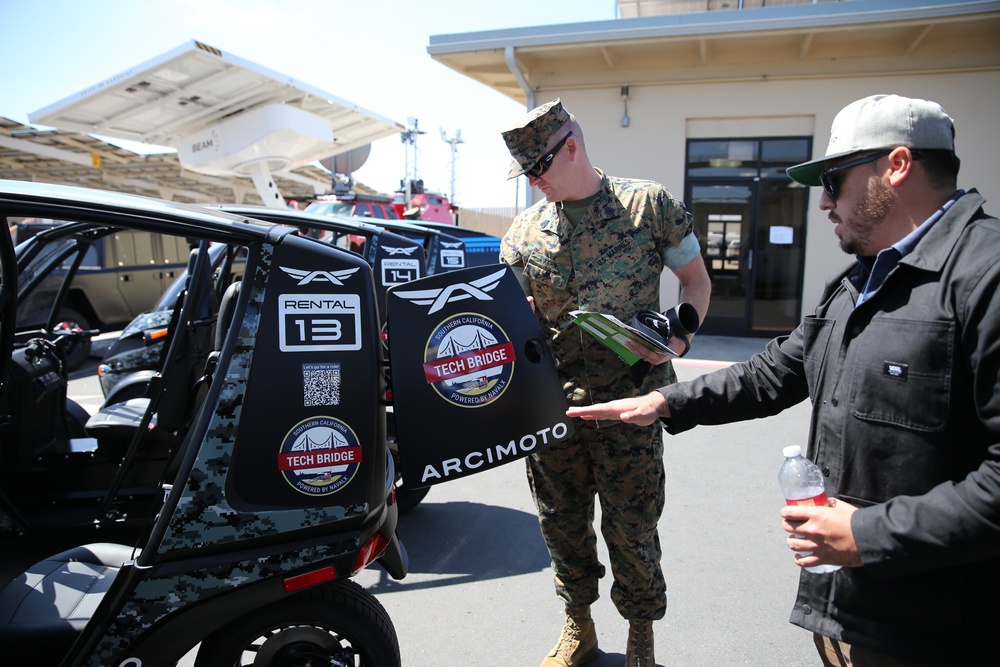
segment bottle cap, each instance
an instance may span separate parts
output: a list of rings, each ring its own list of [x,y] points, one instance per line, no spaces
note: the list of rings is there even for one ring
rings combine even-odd
[[[793,458],[801,455],[801,447],[798,445],[791,445],[783,448],[783,455],[787,458]]]

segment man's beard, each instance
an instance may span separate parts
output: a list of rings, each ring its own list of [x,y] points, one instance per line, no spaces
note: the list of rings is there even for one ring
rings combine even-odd
[[[881,248],[870,248],[871,237],[876,228],[881,224],[890,212],[893,201],[893,190],[876,178],[871,178],[868,183],[868,188],[865,194],[846,218],[835,217],[843,226],[844,232],[840,239],[840,247],[844,252],[852,255],[867,256],[876,254]]]

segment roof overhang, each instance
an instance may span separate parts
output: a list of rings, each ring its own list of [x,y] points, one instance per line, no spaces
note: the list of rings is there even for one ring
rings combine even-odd
[[[437,61],[519,102],[527,103],[529,95],[551,90],[686,83],[883,74],[890,72],[915,73],[962,71],[1000,68],[1000,1],[963,2],[943,1],[916,3],[911,0],[866,0],[631,18],[617,20],[432,36],[427,51]]]

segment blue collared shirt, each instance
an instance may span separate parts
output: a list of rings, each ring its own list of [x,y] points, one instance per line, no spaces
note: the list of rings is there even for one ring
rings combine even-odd
[[[883,284],[886,278],[899,261],[913,250],[919,241],[936,221],[940,219],[944,214],[959,198],[965,194],[965,190],[959,189],[954,196],[924,222],[901,240],[889,247],[882,250],[873,258],[857,256],[858,262],[862,264],[869,273],[869,277],[859,295],[855,307],[859,306],[874,295]]]

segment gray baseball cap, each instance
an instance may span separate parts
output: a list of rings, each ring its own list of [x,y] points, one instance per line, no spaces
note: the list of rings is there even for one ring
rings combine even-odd
[[[785,172],[794,180],[805,185],[820,186],[820,176],[828,161],[866,151],[904,146],[913,149],[937,149],[954,151],[954,122],[939,104],[932,101],[880,94],[871,96],[851,103],[839,112],[832,123],[830,140],[824,157],[788,168]]]

